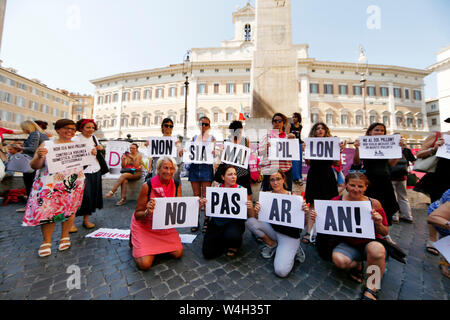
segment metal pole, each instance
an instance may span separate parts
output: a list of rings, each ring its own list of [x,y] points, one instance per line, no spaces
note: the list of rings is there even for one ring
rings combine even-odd
[[[185,103],[184,120],[184,139],[187,139],[187,102],[188,88],[189,84],[188,80],[188,76],[186,76],[185,89]]]

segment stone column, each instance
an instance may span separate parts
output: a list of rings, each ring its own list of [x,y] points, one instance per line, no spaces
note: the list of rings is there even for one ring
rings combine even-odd
[[[390,124],[389,129],[391,132],[392,133],[397,129],[399,129],[396,124],[396,120],[395,113],[396,112],[395,105],[394,89],[392,81],[388,83],[389,99],[389,104],[390,120]]]
[[[124,87],[122,85],[119,89],[119,94],[118,92],[119,97],[117,115],[118,115],[117,119],[116,128],[115,128],[117,131],[117,138],[120,138],[121,136],[121,117],[123,106],[123,91]]]
[[[426,132],[429,132],[429,128],[427,116],[426,102],[425,98],[424,85],[422,85],[420,90],[421,92],[422,99],[421,104],[421,109],[423,125],[423,129],[422,130]],[[445,118],[444,119],[445,121]],[[442,122],[442,119],[441,120]]]
[[[198,95],[197,91],[198,81],[195,77],[189,79],[188,97],[187,114],[187,134],[189,139],[195,135],[199,133],[198,123],[197,118],[197,113]]]

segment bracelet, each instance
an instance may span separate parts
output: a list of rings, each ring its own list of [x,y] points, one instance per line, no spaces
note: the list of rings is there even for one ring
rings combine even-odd
[[[147,217],[149,213],[148,209],[146,209],[144,213],[145,213],[144,216],[145,217]]]

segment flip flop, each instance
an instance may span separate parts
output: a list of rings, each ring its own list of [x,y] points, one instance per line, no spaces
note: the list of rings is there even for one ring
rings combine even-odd
[[[229,257],[234,257],[237,253],[238,250],[234,248],[228,248],[226,254]]]
[[[431,241],[427,241],[426,250],[429,253],[433,255],[437,256],[439,255],[439,251],[436,249]]]
[[[111,191],[109,191],[104,197],[105,199],[109,199],[109,198],[113,197],[114,193]]]
[[[123,199],[123,198],[115,204],[117,205],[115,206],[121,206],[125,204],[126,203],[126,199]]]

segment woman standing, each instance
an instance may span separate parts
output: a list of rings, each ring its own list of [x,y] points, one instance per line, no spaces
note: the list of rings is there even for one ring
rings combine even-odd
[[[289,132],[295,135],[296,139],[298,139],[299,140],[300,148],[299,147],[300,153],[300,157],[299,161],[292,161],[292,176],[293,182],[300,184],[298,185],[303,185],[302,168],[302,155],[303,157],[302,146],[303,142],[301,139],[301,134],[303,126],[302,125],[302,118],[300,114],[301,113],[294,113],[293,116],[293,122],[290,126],[290,128]]]
[[[391,168],[396,165],[399,159],[363,159],[363,167],[366,172],[365,174],[369,180],[370,184],[367,189],[366,194],[368,196],[379,200],[386,213],[387,218],[389,225],[392,225],[392,218],[395,213],[399,211],[399,207],[391,180]],[[387,131],[385,125],[381,123],[373,123],[368,129],[365,136],[386,135]],[[354,165],[359,165],[361,161],[359,154],[360,141],[356,140],[354,145],[356,150],[353,161]]]
[[[36,226],[40,225],[43,237],[43,241],[38,252],[40,257],[45,257],[51,255],[52,239],[52,235],[54,231],[56,222],[62,222],[62,231],[58,251],[64,251],[70,248],[71,244],[69,236],[69,231],[73,223],[76,212],[82,203],[85,176],[82,168],[75,168],[59,173],[49,175],[46,159],[48,151],[47,147],[60,144],[71,143],[76,131],[76,125],[72,120],[66,119],[60,119],[55,124],[55,129],[58,135],[54,140],[45,142],[39,147],[30,164],[33,169],[38,170],[27,205],[22,226]],[[91,154],[96,155],[96,149],[93,149]]]
[[[102,184],[102,178],[100,165],[97,159],[95,159],[93,164],[84,169],[85,179],[85,185],[82,204],[75,216],[83,216],[83,226],[87,229],[91,229],[95,227],[95,225],[89,221],[89,217],[98,209],[103,209]],[[85,143],[92,149],[99,151],[104,149],[99,143],[97,139],[93,134],[98,129],[96,123],[91,119],[81,119],[76,124],[77,131],[82,133],[74,138],[73,141],[77,141]],[[70,234],[78,231],[74,223],[70,230]]]
[[[204,198],[206,194],[206,188],[211,186],[212,182],[214,178],[214,173],[213,164],[191,164],[189,170],[189,175],[188,179],[191,183],[192,188],[194,197]],[[204,116],[199,119],[199,123],[201,127],[201,132],[200,136],[194,136],[192,141],[197,142],[207,142],[214,143],[214,151],[215,147],[216,140],[214,136],[210,135],[210,118]],[[204,223],[202,231],[204,233],[206,232],[208,224],[208,219],[205,215],[204,219]],[[200,214],[199,219],[198,226],[190,229],[193,232],[197,232],[200,226]]]
[[[310,166],[307,176],[305,195],[306,203],[310,204],[313,208],[314,204],[314,200],[329,200],[339,195],[336,176],[333,170],[333,160],[306,160],[306,164]],[[312,138],[319,138],[332,137],[330,130],[325,123],[319,122],[312,127],[308,137]],[[307,244],[311,243],[310,234],[314,224],[311,219],[308,219],[307,230],[306,234],[302,238],[303,243]]]
[[[138,145],[134,142],[130,147],[130,152],[125,152],[122,156],[121,162],[122,170],[128,171],[122,174],[116,183],[113,187],[111,191],[110,190],[104,198],[111,198],[120,186],[121,188],[121,200],[116,203],[116,206],[121,206],[126,203],[127,189],[128,181],[132,181],[141,179],[142,175],[142,155],[138,151]]]

